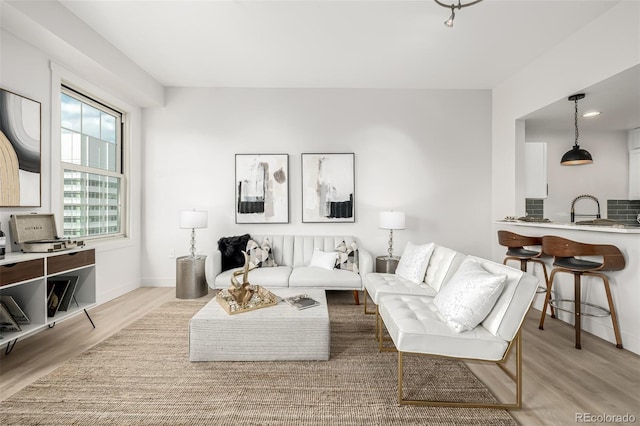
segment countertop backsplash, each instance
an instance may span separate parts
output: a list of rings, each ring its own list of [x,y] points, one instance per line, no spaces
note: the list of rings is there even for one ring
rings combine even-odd
[[[606,218],[624,223],[633,225],[638,223],[638,218],[640,214],[640,200],[607,200],[607,205]],[[544,218],[544,199],[539,199],[527,198],[526,201],[525,208],[527,216],[540,219]]]
[[[638,223],[637,219],[640,214],[640,200],[607,200],[607,218],[625,223],[634,224]]]

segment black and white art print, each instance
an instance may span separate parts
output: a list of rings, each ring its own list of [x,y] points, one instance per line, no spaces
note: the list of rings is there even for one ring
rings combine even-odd
[[[236,154],[235,160],[236,186],[235,191],[236,205],[236,223],[289,223],[289,196],[288,185],[289,175],[287,154]]]
[[[0,88],[0,207],[41,207],[41,104],[35,101]]]
[[[355,182],[354,163],[355,157],[353,153],[330,153],[326,154],[306,153],[302,155],[302,223],[335,222],[355,222]]]

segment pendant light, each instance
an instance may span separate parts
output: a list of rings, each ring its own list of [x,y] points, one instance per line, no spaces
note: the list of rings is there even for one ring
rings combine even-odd
[[[449,18],[443,24],[449,28],[452,28],[454,23],[455,15],[455,11],[456,7],[459,10],[466,7],[476,4],[483,0],[475,0],[467,1],[466,3],[462,3],[462,0],[458,0],[458,4],[452,3],[450,5],[443,2],[439,0],[434,0],[437,4],[443,7],[450,8],[451,10],[451,14]]]
[[[579,134],[578,129],[578,101],[584,98],[586,94],[576,94],[568,97],[568,100],[575,102],[575,113],[574,117],[575,129],[575,141],[572,149],[564,154],[561,160],[561,165],[581,165],[594,163],[591,155],[588,151],[581,149],[578,143],[578,138]]]

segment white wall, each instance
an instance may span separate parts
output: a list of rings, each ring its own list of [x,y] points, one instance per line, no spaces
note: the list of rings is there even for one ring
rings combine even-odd
[[[524,200],[523,169],[524,131],[521,117],[595,84],[640,63],[640,1],[623,1],[542,56],[493,90],[492,133],[492,215],[494,220],[522,213]],[[579,193],[586,188],[585,177],[589,166],[566,167],[558,184],[565,187],[557,189],[567,194],[575,192]],[[619,324],[624,335],[640,321],[640,314],[637,309],[637,300],[620,298],[615,301],[619,311],[624,311],[628,318]],[[586,148],[597,158],[605,158],[595,141],[588,140],[586,135],[580,145]],[[611,339],[610,334],[588,323],[583,325],[583,329],[605,339]],[[504,256],[504,247],[499,246],[496,240],[493,244],[493,260],[500,261]],[[583,233],[585,238],[580,241],[598,243],[599,236],[590,237],[589,233]],[[609,165],[614,170],[620,162],[619,155],[614,154],[619,158]],[[542,299],[538,297],[533,306],[541,309]],[[630,255],[627,262],[638,262],[637,257]],[[556,153],[549,149],[550,165]],[[636,284],[612,282],[612,286]],[[499,225],[494,224],[493,233],[497,232]],[[637,351],[637,339],[632,346]],[[562,210],[558,203],[554,210]],[[620,173],[619,169],[610,173]]]
[[[259,89],[192,89],[170,88],[165,93],[166,107],[143,110],[144,135],[143,254],[143,283],[147,285],[175,285],[175,261],[168,254],[184,255],[188,253],[189,231],[178,229],[178,210],[194,208],[209,210],[209,228],[197,231],[197,248],[205,253],[213,249],[220,237],[245,233],[318,234],[353,234],[374,255],[386,254],[388,231],[378,229],[378,212],[389,209],[401,210],[407,213],[407,229],[394,233],[396,253],[400,254],[407,241],[420,242],[433,241],[467,253],[490,256],[492,236],[490,226],[490,122],[491,108],[490,91]],[[300,154],[306,152],[354,152],[356,164],[356,222],[351,224],[301,224]],[[236,153],[289,153],[290,224],[236,225],[234,213],[234,157]]]
[[[560,166],[561,156],[570,149],[573,142],[572,133],[546,131],[526,128],[526,142],[547,142],[548,196],[544,201],[544,217],[557,222],[570,222],[570,211],[571,201],[579,195],[586,194],[594,195],[599,200],[602,218],[607,218],[607,199],[628,199],[628,162],[627,131],[611,132],[582,132],[580,136],[580,146],[590,152],[595,160],[593,164],[577,167]],[[576,203],[576,214],[593,214],[597,212],[596,204],[589,200],[581,200]],[[576,217],[576,221],[591,219],[588,217]]]
[[[59,83],[52,83],[51,58],[56,57],[58,68],[67,66],[66,75],[78,75],[78,79],[107,92],[111,92],[113,88],[107,83],[88,72],[81,55],[78,51],[71,62],[57,52],[46,52],[29,44],[22,39],[4,29],[0,33],[0,87],[41,103],[41,138],[42,192],[41,207],[0,208],[0,220],[4,232],[8,234],[8,222],[11,214],[44,213],[55,213],[58,231],[62,225],[62,211],[58,209],[61,187],[51,175],[57,175],[58,161],[52,147],[60,145],[52,134],[52,90],[56,90]],[[105,243],[87,244],[96,249],[96,262],[97,302],[102,303],[140,286],[140,228],[141,160],[140,130],[141,114],[140,108],[133,106],[128,112],[131,130],[129,142],[131,171],[130,178],[130,225],[128,238],[123,241]]]
[[[520,137],[516,129],[517,120],[530,113],[595,84],[640,63],[640,1],[623,1],[605,13],[498,86],[493,90],[492,133],[492,213],[494,220],[516,215],[522,211],[524,196],[522,156],[524,137]],[[503,253],[496,243],[494,253],[496,260],[502,257]],[[568,187],[576,183],[579,179],[575,176],[565,180]],[[566,172],[581,172],[579,167],[571,167]]]

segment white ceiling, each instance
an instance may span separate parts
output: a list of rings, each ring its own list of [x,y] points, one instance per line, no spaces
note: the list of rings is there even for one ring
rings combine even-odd
[[[62,4],[164,86],[193,87],[474,89],[492,89],[622,0],[488,0],[457,11],[454,28],[443,26],[451,11],[430,0],[286,0],[282,1],[268,0],[59,0]],[[623,130],[640,126],[640,66],[585,90],[587,97],[579,103],[580,112],[597,108],[604,113],[594,120],[580,119],[585,129]],[[550,130],[567,130],[573,127],[573,105],[565,98],[526,117],[527,125]]]
[[[579,123],[579,130],[621,131],[640,127],[640,65],[633,67],[581,91],[586,95],[584,99],[578,101]],[[573,101],[569,101],[568,96],[526,116],[526,129],[541,131],[564,131],[574,129],[574,120],[575,106]],[[590,111],[600,111],[601,115],[590,118],[581,118],[582,114]]]
[[[393,88],[462,89],[491,89],[616,4],[621,0],[489,0],[457,11],[454,28],[443,26],[451,11],[430,0],[345,0],[285,0],[201,0],[127,1],[105,0],[61,0],[62,4],[165,86],[216,87]]]

